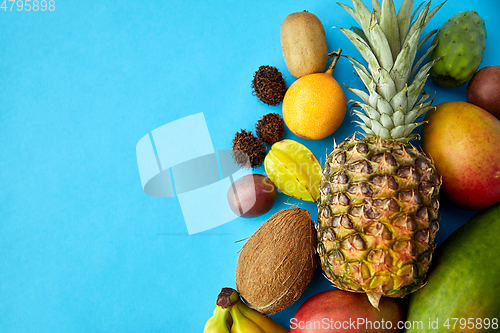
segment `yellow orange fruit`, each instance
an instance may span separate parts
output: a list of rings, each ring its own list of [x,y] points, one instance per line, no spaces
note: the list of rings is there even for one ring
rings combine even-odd
[[[282,106],[283,112],[283,118],[288,128],[295,134],[302,138],[306,139],[315,140],[325,138],[334,132],[341,124],[345,116],[347,104],[345,93],[339,84],[332,76],[333,68],[331,67],[324,73],[315,73],[304,76],[296,80],[288,89],[285,95]]]

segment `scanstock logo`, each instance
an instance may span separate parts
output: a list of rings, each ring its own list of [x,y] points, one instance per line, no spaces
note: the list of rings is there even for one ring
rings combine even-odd
[[[250,168],[242,168],[234,162],[231,150],[214,150],[208,128],[203,113],[198,113],[166,124],[143,136],[136,145],[136,153],[139,172],[143,190],[148,196],[173,198],[177,196],[189,235],[215,228],[238,217],[230,208],[227,199],[227,192],[232,186],[234,180],[251,173]]]

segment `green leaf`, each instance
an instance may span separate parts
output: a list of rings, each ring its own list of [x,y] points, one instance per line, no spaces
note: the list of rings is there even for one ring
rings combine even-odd
[[[425,53],[413,66],[413,68],[409,76],[409,78],[412,78],[420,66],[421,64],[437,45],[438,44],[433,44],[435,45],[431,45],[427,51]]]
[[[399,34],[398,22],[394,4],[392,0],[383,0],[382,5],[381,14],[379,20],[381,28],[387,39],[390,46],[393,61],[395,60],[400,51],[401,45]]]
[[[407,138],[411,138],[410,136],[414,129],[419,126],[425,123],[423,120],[422,122],[414,123],[406,125],[405,126],[404,133],[404,137]]]
[[[435,29],[433,30],[426,35],[420,42],[418,46],[418,49],[420,49],[427,40],[439,30],[440,29]]]
[[[364,103],[358,102],[358,106],[362,108],[366,115],[371,119],[376,120],[380,119],[380,114],[379,110],[369,105]]]
[[[428,103],[429,103],[429,105],[433,103],[435,95],[435,93],[434,91],[434,95],[430,101],[426,103],[424,103],[430,96],[431,98],[431,94],[430,93],[423,95],[422,96],[416,104],[421,104],[423,103],[424,105]]]
[[[371,76],[367,76],[367,75],[364,70],[360,68],[356,65],[353,62],[352,65],[356,72],[357,76],[361,79],[364,84],[366,88],[370,93],[371,95],[374,91],[375,93],[375,84]]]
[[[401,110],[397,110],[393,115],[393,121],[395,126],[397,127],[405,124],[405,115]],[[392,136],[394,137],[395,136],[391,134],[391,136]]]
[[[349,99],[347,102],[347,104],[351,104],[352,102],[351,108],[360,106],[358,105],[359,101],[355,99]]]
[[[370,94],[371,95],[376,92],[375,91],[375,83],[373,80],[373,78],[368,70],[360,62],[353,58],[349,56],[344,57],[348,58],[357,75],[361,80]]]
[[[391,104],[385,99],[381,97],[379,97],[377,101],[377,109],[380,114],[392,115],[394,111]]]
[[[434,60],[427,63],[418,71],[413,80],[416,81],[425,79],[427,76],[428,71],[431,69],[434,64],[441,60],[442,60],[443,57],[441,57],[434,59]]]
[[[418,80],[414,80],[412,84],[408,87],[408,110],[412,110],[413,109],[416,102],[421,94],[423,88],[425,84],[427,77]]]
[[[397,139],[403,137],[404,133],[404,126],[397,126],[391,130],[390,133],[392,138]]]
[[[376,88],[378,93],[387,100],[390,101],[397,92],[397,88],[392,75],[388,71],[381,67],[378,71],[373,72],[374,78],[375,83],[376,81]]]
[[[358,89],[349,87],[346,87],[346,89],[347,89],[355,94],[365,102],[365,103],[370,104],[370,95],[363,90]]]
[[[418,104],[420,108],[426,108],[432,105],[433,101],[434,100],[428,101],[430,102],[420,103],[420,100],[422,100],[422,97],[416,104],[417,106]]]
[[[369,44],[369,40],[368,39],[364,33],[364,31],[358,27],[353,26],[352,25],[350,29],[356,33],[357,34],[368,44]]]
[[[370,35],[369,31],[371,18],[371,14],[372,14],[362,1],[358,0],[352,0],[353,5],[356,12],[359,18],[359,22],[358,22],[363,30],[366,36],[366,37],[370,38],[369,35]]]
[[[408,89],[408,109],[412,109],[416,103],[421,93],[426,81],[428,76],[429,76],[428,72],[436,62],[442,58],[438,58],[434,60],[425,64],[419,71],[415,76],[412,83]]]
[[[367,127],[372,127],[372,119],[367,116],[362,112],[354,109],[353,114],[360,118]]]
[[[430,110],[434,108],[434,106],[429,105],[425,107],[421,106],[420,106],[410,111],[405,117],[405,123],[408,124],[415,122],[415,120],[419,117],[423,115]]]
[[[406,84],[405,87],[401,90],[392,98],[390,102],[393,109],[393,110],[397,110],[401,109],[401,113],[406,114],[407,110],[408,90],[408,86]]]
[[[418,118],[418,114],[420,109],[418,108],[412,110],[405,115],[405,125],[407,125],[412,123]]]
[[[380,23],[381,8],[380,4],[378,0],[372,0],[372,6],[373,10],[372,10],[375,14],[378,22],[379,21]]]
[[[425,19],[430,7],[431,3],[429,1],[419,13],[416,20],[413,23],[410,28],[402,45],[406,44],[409,39],[412,38],[413,34],[417,31],[421,32],[418,35],[417,42],[424,27],[425,27]]]
[[[348,6],[344,4],[340,3],[337,2],[338,6],[339,5],[351,15],[356,21],[360,26],[361,24],[360,20],[355,10]]]
[[[384,128],[390,129],[394,128],[394,124],[392,118],[386,114],[382,114],[380,120],[381,123]]]
[[[410,23],[411,22],[412,22],[417,14],[417,12],[418,14],[420,9],[424,4],[424,2],[421,2],[414,11],[411,17]]]
[[[354,123],[358,124],[357,126],[361,128],[365,133],[362,134],[366,137],[374,137],[375,135],[373,131],[368,127],[366,126],[362,123],[358,121],[354,121]]]
[[[432,9],[428,14],[425,21],[425,24],[426,26],[435,14],[446,2],[445,0],[444,2]]]
[[[405,44],[402,49],[397,58],[393,68],[391,71],[391,75],[394,79],[396,86],[396,88],[399,92],[409,81],[409,76],[412,66],[417,50],[417,44],[420,33],[420,31],[418,30],[413,32],[409,40]]]
[[[386,140],[391,139],[391,136],[389,130],[383,126],[378,121],[372,120],[372,127],[371,127],[374,133],[379,137]]]
[[[403,0],[397,15],[397,19],[399,30],[400,45],[402,45],[405,39],[409,29],[410,25],[412,19],[411,18],[414,1],[415,0]]]
[[[345,34],[367,62],[369,71],[372,73],[378,68],[380,67],[378,61],[376,57],[373,53],[368,44],[361,38],[357,34],[350,30],[343,28],[338,28]]]
[[[354,68],[358,71],[357,69],[361,70],[363,73],[363,77],[368,77],[368,81],[372,81],[373,79],[370,72],[366,69],[366,67],[354,58],[351,57],[346,55],[345,57],[349,59]]]
[[[391,48],[387,39],[376,19],[375,15],[373,13],[370,28],[370,35],[371,47],[374,52],[380,66],[390,72],[394,62],[392,55]]]

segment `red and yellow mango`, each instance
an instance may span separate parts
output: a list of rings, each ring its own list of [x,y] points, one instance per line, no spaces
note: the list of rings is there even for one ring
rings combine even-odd
[[[423,142],[423,149],[434,161],[438,172],[442,178],[442,190],[452,203],[461,208],[466,209],[477,210],[489,207],[500,201],[500,121],[490,113],[472,104],[459,101],[440,103],[435,110],[429,112],[426,116],[427,123],[423,126],[422,136]]]

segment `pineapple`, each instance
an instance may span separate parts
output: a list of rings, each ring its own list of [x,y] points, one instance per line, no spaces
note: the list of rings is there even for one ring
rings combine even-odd
[[[381,296],[402,297],[422,287],[431,261],[438,224],[439,194],[441,180],[431,159],[409,143],[417,137],[413,130],[424,122],[417,120],[433,107],[429,95],[422,92],[431,67],[440,58],[420,66],[435,46],[431,46],[415,64],[416,52],[437,30],[432,31],[420,40],[423,29],[443,3],[430,11],[430,2],[424,6],[420,5],[412,15],[413,0],[403,0],[397,15],[393,0],[383,0],[381,5],[373,0],[373,13],[359,0],[352,0],[354,8],[340,4],[358,23],[362,28],[339,29],[349,38],[368,64],[368,68],[352,57],[348,57],[367,91],[347,87],[361,100],[352,100],[355,115],[359,117],[358,124],[364,132],[362,138],[351,137],[335,147],[328,156],[322,171],[321,194],[318,204],[318,251],[325,276],[339,288],[348,291],[366,293],[373,306],[377,307]]]

